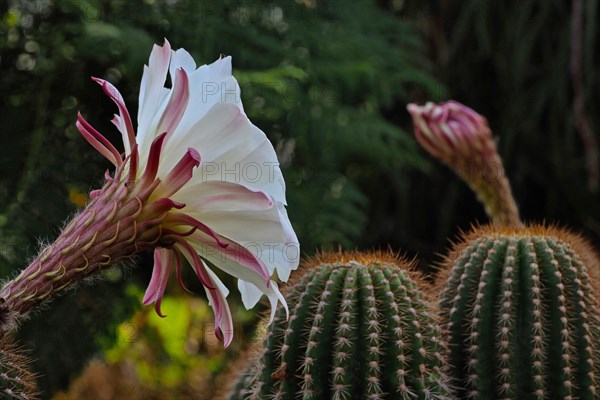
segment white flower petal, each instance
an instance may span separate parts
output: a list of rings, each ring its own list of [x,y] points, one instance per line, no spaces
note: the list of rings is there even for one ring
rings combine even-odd
[[[224,80],[227,78],[232,76],[232,67],[231,56],[228,56],[221,58],[212,63],[208,65],[210,73],[209,77],[215,80]]]
[[[157,126],[169,103],[171,97],[172,89],[162,88],[159,94],[159,105],[155,115],[151,118],[149,123],[152,125],[151,133],[143,135],[139,129],[136,137],[136,141],[138,144],[140,166],[138,170],[140,174],[144,170],[148,160],[149,150],[154,139],[158,136],[163,133],[156,130]],[[181,156],[186,153],[184,151]]]
[[[265,293],[269,291],[265,277],[257,268],[250,265],[244,265],[242,257],[238,253],[242,248],[239,244],[238,247],[231,245],[227,248],[218,247],[213,238],[202,232],[197,231],[188,237],[188,242],[199,255],[204,259],[210,262],[218,268],[232,276],[252,283],[258,288]]]
[[[271,292],[267,293],[263,293],[257,287],[250,283],[242,280],[238,280],[238,288],[241,294],[242,300],[245,307],[247,310],[254,308],[262,296],[264,294],[268,296],[271,306],[271,310],[269,324],[273,321],[276,311],[279,300],[285,308],[287,314],[289,314],[288,306],[275,281],[270,281]]]
[[[234,211],[240,210],[251,211],[267,210],[272,208],[274,203],[270,197],[265,193],[261,191],[251,189],[235,183],[219,181],[209,181],[207,182],[199,182],[189,183],[172,197],[175,200],[186,204],[189,210],[202,214],[213,212]]]
[[[175,86],[176,74],[177,69],[182,68],[186,72],[188,76],[192,74],[196,69],[196,64],[194,60],[190,54],[184,49],[179,49],[176,51],[172,51],[171,56],[171,60],[169,70],[173,88]]]
[[[287,311],[287,305],[284,298],[280,292],[275,281],[270,281],[268,286],[263,276],[252,269],[247,267],[236,261],[236,254],[228,249],[219,248],[218,246],[212,245],[213,241],[206,235],[200,232],[196,232],[189,237],[193,238],[188,242],[198,253],[202,257],[226,273],[246,282],[250,285],[254,286],[260,291],[268,296],[272,308],[271,313],[271,321],[274,315],[278,300],[281,301]],[[252,304],[256,297],[256,293],[248,292],[243,296],[247,296],[245,300],[245,304]],[[247,290],[247,287],[242,288]],[[238,288],[240,287],[238,281]]]
[[[218,211],[205,212],[187,211],[187,213],[195,218],[200,219],[214,231],[238,243],[248,249],[266,265],[271,276],[276,269],[280,280],[287,281],[292,270],[297,268],[299,261],[299,247],[298,240],[287,217],[281,214],[279,207],[275,206],[269,209],[260,211],[256,210]]]
[[[281,281],[286,282],[288,281],[291,271],[297,269],[300,259],[300,246],[299,241],[289,219],[284,205],[278,202],[277,205],[280,221],[282,228],[285,233],[285,241],[280,252],[276,252],[275,254],[281,254],[281,259],[279,260],[275,259],[274,262],[277,269],[278,276]],[[268,262],[266,267],[269,267]]]
[[[161,97],[163,92],[171,54],[171,50],[169,42],[165,39],[165,42],[163,46],[154,45],[153,49],[151,53],[148,66],[144,66],[144,70],[141,83],[139,98],[138,121],[137,142],[138,144],[146,140],[144,135],[153,135],[153,132],[149,132],[149,127],[157,113],[157,109],[162,101]],[[153,137],[148,140],[151,142]]]
[[[171,197],[174,201],[186,204],[184,212],[208,225],[216,232],[240,244],[249,249],[262,260],[272,274],[276,270],[281,280],[287,281],[291,271],[297,268],[299,261],[299,247],[298,240],[292,227],[283,204],[271,200],[269,196],[262,192],[249,189],[241,185],[228,182],[211,181],[192,185],[187,185]]]
[[[247,310],[252,309],[258,302],[264,293],[254,285],[244,280],[238,279],[238,288],[240,292],[243,304]]]
[[[233,105],[227,104],[215,104],[208,113],[193,126],[184,138],[173,138],[166,144],[164,152],[169,154],[168,160],[162,163],[159,173],[159,177],[173,167],[173,163],[182,156],[187,149],[191,147],[196,149],[201,153],[202,163],[189,185],[210,181],[225,181],[240,184],[254,190],[260,190],[269,194],[275,200],[285,204],[285,185],[274,148],[264,133],[250,122],[246,115]],[[191,99],[189,104],[194,104]]]
[[[216,104],[233,104],[243,113],[239,86],[236,80],[231,76],[223,78],[211,74],[211,65],[202,67],[189,76],[190,84],[190,104],[194,104],[183,117],[178,129],[174,134],[175,137],[185,136],[190,129]],[[224,63],[222,59],[214,63]],[[225,70],[225,67],[220,68]]]

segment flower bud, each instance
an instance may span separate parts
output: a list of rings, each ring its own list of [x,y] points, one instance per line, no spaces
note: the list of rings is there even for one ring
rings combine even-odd
[[[415,136],[417,140],[426,151],[446,164],[458,174],[475,192],[479,199],[483,203],[490,218],[498,225],[521,225],[517,205],[512,195],[509,183],[505,176],[503,165],[486,119],[475,111],[455,101],[449,101],[439,104],[429,102],[422,106],[410,103],[407,108],[412,117]]]

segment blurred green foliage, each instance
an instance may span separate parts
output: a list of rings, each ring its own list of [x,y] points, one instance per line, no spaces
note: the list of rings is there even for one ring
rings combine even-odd
[[[474,108],[487,117],[498,141],[499,150],[504,159],[523,218],[527,220],[558,222],[585,231],[593,240],[600,235],[599,191],[589,189],[588,180],[590,175],[585,166],[585,152],[593,149],[582,141],[577,130],[573,111],[574,91],[571,73],[573,64],[579,64],[582,72],[583,97],[585,101],[585,115],[596,135],[600,129],[600,115],[597,111],[600,104],[600,76],[595,70],[600,60],[600,44],[596,27],[599,15],[598,3],[594,1],[579,1],[550,0],[546,1],[512,1],[432,2],[424,12],[427,16],[422,25],[430,40],[432,59],[439,67],[439,76],[448,86],[453,98]],[[578,2],[582,5],[581,37],[573,37],[573,5]],[[571,52],[574,42],[582,46],[581,57],[573,59]]]
[[[245,109],[253,122],[268,134],[279,155],[288,187],[288,210],[306,256],[321,248],[392,248],[431,262],[447,245],[447,239],[476,220],[485,221],[485,214],[470,192],[446,168],[428,160],[412,140],[410,120],[404,108],[408,102],[455,98],[489,118],[525,219],[557,221],[583,229],[594,238],[600,233],[598,194],[587,189],[582,143],[574,129],[570,73],[570,1],[520,1],[292,0],[212,0],[8,0],[0,4],[0,276],[9,277],[25,265],[38,249],[38,240],[53,240],[65,219],[81,205],[82,195],[99,185],[107,163],[77,133],[74,123],[78,110],[115,144],[121,137],[109,122],[116,107],[88,77],[96,75],[117,84],[135,118],[140,77],[152,46],[167,37],[174,48],[185,47],[199,63],[210,63],[222,54],[233,55],[234,74],[240,82]],[[141,258],[136,269],[114,268],[101,285],[83,286],[32,317],[23,327],[20,339],[34,351],[46,396],[66,387],[91,357],[117,345],[121,324],[140,308],[138,295],[127,287],[133,282],[142,290],[150,275],[150,260]],[[594,22],[598,13],[595,2],[586,2],[583,66],[588,117],[595,127],[600,114],[592,112],[598,101],[600,76],[594,73],[598,49]],[[181,341],[169,343],[156,324],[146,339],[170,350]],[[242,331],[251,332],[257,317],[247,316]],[[172,329],[179,323],[170,315],[165,321]]]

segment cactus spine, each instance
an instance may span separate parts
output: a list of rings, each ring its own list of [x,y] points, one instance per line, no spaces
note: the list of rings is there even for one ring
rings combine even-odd
[[[463,243],[458,245],[447,259],[446,273],[440,277],[440,283],[446,285],[441,291],[442,316],[447,320],[450,373],[454,386],[464,388],[458,397],[480,399],[596,399],[600,385],[598,368],[600,364],[600,322],[598,314],[597,281],[587,272],[597,270],[600,265],[586,243],[576,236],[554,228],[535,226],[528,228],[478,228],[466,237]]]
[[[435,315],[425,297],[417,288],[418,277],[408,270],[406,263],[401,268],[389,262],[368,262],[364,265],[355,261],[325,263],[321,261],[319,265],[311,268],[294,284],[289,287],[287,298],[291,310],[288,322],[284,310],[279,309],[273,322],[269,328],[262,352],[248,364],[235,385],[229,400],[268,399],[338,400],[349,399],[449,399],[444,374],[444,345]]]
[[[32,400],[37,399],[37,389],[35,383],[35,375],[29,371],[28,366],[30,362],[30,358],[23,354],[23,351],[13,343],[12,339],[8,336],[5,336],[0,339],[0,400]]]

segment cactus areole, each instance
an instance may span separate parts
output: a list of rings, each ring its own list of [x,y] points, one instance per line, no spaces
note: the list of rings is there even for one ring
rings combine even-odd
[[[376,400],[391,399],[447,399],[447,390],[442,370],[444,365],[444,346],[434,312],[417,286],[415,275],[407,270],[387,262],[368,261],[365,265],[355,261],[344,262],[322,263],[306,270],[305,275],[289,288],[287,295],[290,311],[289,322],[286,322],[284,309],[279,309],[274,322],[269,328],[262,352],[255,362],[251,362],[239,378],[228,400],[265,399],[312,399],[316,400],[369,399]]]
[[[452,384],[460,390],[458,398],[531,400],[554,399],[596,399],[600,388],[599,374],[600,358],[600,325],[598,313],[597,259],[587,244],[579,237],[559,229],[539,226],[524,228],[478,228],[466,236],[463,242],[455,247],[446,261],[446,269],[440,276],[442,314],[446,321]]]

